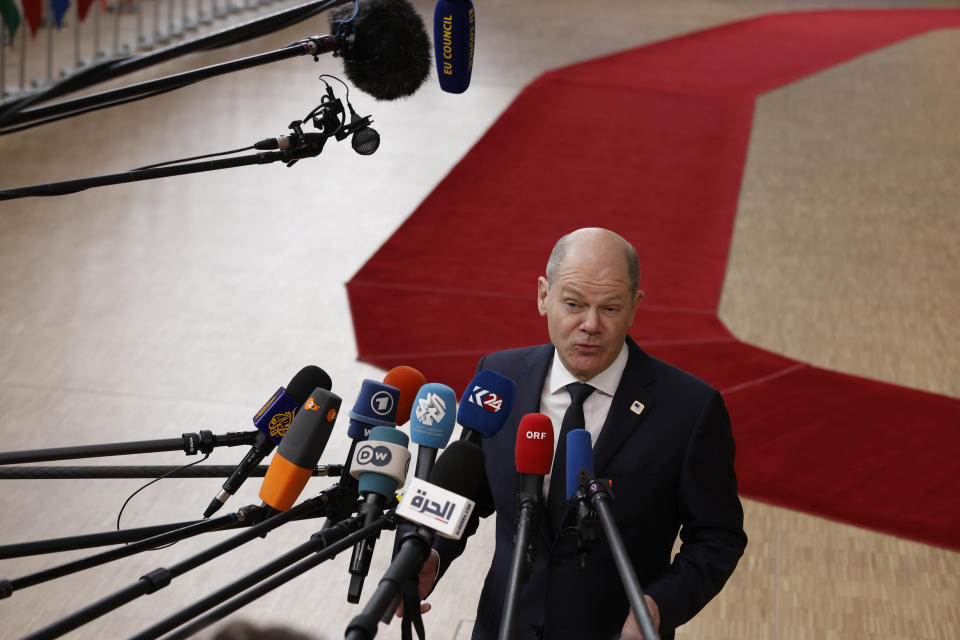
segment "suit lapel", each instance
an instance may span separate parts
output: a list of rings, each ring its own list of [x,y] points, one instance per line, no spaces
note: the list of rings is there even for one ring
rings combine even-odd
[[[595,476],[602,477],[605,468],[621,448],[623,444],[634,432],[654,408],[654,377],[649,358],[628,335],[629,359],[600,434],[594,446],[594,454]]]

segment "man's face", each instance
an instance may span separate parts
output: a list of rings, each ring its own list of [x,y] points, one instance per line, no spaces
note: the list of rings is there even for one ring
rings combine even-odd
[[[538,308],[541,315],[547,318],[549,335],[563,363],[569,371],[581,381],[588,380],[606,369],[619,353],[642,296],[641,292],[631,291],[625,261],[620,251],[588,246],[577,246],[569,248],[555,282],[549,283],[543,276],[538,279]]]

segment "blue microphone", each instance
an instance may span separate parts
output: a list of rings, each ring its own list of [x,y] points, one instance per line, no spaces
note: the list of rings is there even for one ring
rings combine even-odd
[[[472,71],[476,31],[476,20],[474,7],[471,0],[438,0],[435,10],[434,21],[434,45],[438,79],[442,90],[451,93],[462,93],[469,87]]]
[[[515,384],[513,380],[493,371],[485,370],[477,373],[468,385],[461,398],[458,411],[457,421],[462,426],[461,439],[479,445],[482,438],[490,438],[498,432],[505,422],[511,411],[515,393]]]
[[[590,433],[584,429],[575,429],[568,432],[567,437],[566,460],[566,495],[568,500],[572,499],[578,490],[579,470],[587,470],[592,478],[594,471],[592,445],[592,439]]]
[[[379,426],[394,427],[396,423],[397,409],[400,398],[400,389],[381,382],[365,379],[362,383],[361,389],[354,406],[349,414],[350,420],[348,432],[348,436],[355,441],[362,441],[367,439],[372,428]]]
[[[443,449],[447,444],[452,434],[456,420],[455,416],[456,394],[450,387],[439,383],[428,383],[421,387],[413,403],[410,418],[410,437],[412,442],[419,445],[415,477],[425,480],[429,478],[439,449]]]

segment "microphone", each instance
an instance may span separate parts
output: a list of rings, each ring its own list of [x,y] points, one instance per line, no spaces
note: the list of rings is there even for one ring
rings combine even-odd
[[[419,389],[426,383],[426,379],[420,371],[410,366],[400,365],[389,370],[382,381],[401,390],[400,399],[397,409],[397,427],[403,426],[410,419],[412,406]]]
[[[597,517],[588,500],[585,487],[581,491],[580,482],[581,473],[585,473],[587,477],[593,477],[594,473],[591,433],[584,429],[575,429],[568,432],[567,437],[566,462],[566,498],[574,502],[573,506],[576,517],[576,526],[578,538],[578,555],[581,568],[586,568],[588,558],[596,541],[596,529]]]
[[[458,441],[451,444],[439,457],[430,475],[430,483],[418,478],[411,481],[396,512],[409,521],[398,526],[397,535],[401,540],[397,553],[362,612],[351,621],[346,631],[346,640],[370,639],[376,634],[378,622],[395,609],[405,585],[411,584],[429,553],[435,532],[459,539],[475,503],[464,496],[473,496],[477,492],[483,474],[484,454],[478,446],[470,442]],[[419,595],[414,587],[409,596],[410,601],[405,603],[405,613],[417,610]]]
[[[513,380],[493,371],[485,370],[477,373],[468,385],[461,398],[458,410],[457,421],[462,427],[460,439],[479,445],[482,438],[489,438],[495,435],[504,424],[512,409],[515,390],[515,384]]]
[[[297,414],[286,435],[281,442],[267,470],[259,495],[266,505],[276,511],[286,511],[293,505],[311,476],[331,434],[341,403],[341,398],[321,387],[317,387]]]
[[[471,0],[438,0],[434,16],[434,42],[437,73],[441,89],[450,93],[463,93],[470,85],[475,45],[476,23],[474,6]]]
[[[404,433],[392,427],[378,426],[371,429],[368,441],[356,448],[351,475],[358,479],[358,489],[364,500],[358,511],[358,515],[364,516],[364,526],[368,526],[381,516],[386,503],[394,498],[398,484],[404,483],[409,466],[410,454],[407,448],[408,438]],[[348,602],[358,603],[364,580],[368,573],[376,538],[359,541],[354,547],[349,567],[351,577],[347,595]]]
[[[352,18],[355,8],[353,3],[333,9],[329,13],[331,28],[344,36],[345,43],[336,54],[343,58],[345,74],[356,87],[379,100],[393,100],[411,95],[423,84],[429,74],[430,62],[430,41],[421,17],[407,0],[360,0],[358,13]]]
[[[552,422],[548,416],[538,413],[524,415],[518,426],[515,454],[517,471],[520,475],[520,491],[518,495],[517,517],[516,522],[517,528],[499,636],[499,640],[508,640],[513,637],[519,603],[520,587],[529,580],[535,560],[535,533],[539,514],[543,507],[543,477],[550,472],[554,454],[554,432]]]
[[[362,441],[368,438],[372,429],[378,426],[391,427],[395,426],[397,411],[401,393],[399,389],[388,384],[366,379],[362,383],[360,392],[353,408],[350,412],[350,422],[348,436],[357,441]]]
[[[422,386],[416,396],[410,418],[410,439],[419,446],[415,473],[415,477],[425,480],[429,477],[437,456],[438,450],[446,446],[452,434],[455,422],[454,406],[456,402],[455,392],[448,386],[438,383],[430,383]]]
[[[282,386],[253,417],[253,422],[259,431],[250,450],[223,485],[221,490],[210,503],[204,512],[203,517],[208,518],[223,506],[226,500],[237,491],[249,475],[282,439],[300,406],[306,401],[311,391],[318,387],[329,390],[332,385],[329,375],[318,367],[310,365],[300,370],[290,381],[285,390]]]

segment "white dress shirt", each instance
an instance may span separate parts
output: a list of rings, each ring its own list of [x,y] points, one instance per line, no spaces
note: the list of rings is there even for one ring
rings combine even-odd
[[[625,342],[618,355],[608,368],[591,379],[585,382],[596,389],[584,402],[585,429],[591,434],[591,441],[595,444],[611,407],[613,397],[620,383],[628,358],[628,350]],[[565,387],[571,383],[580,381],[569,372],[555,352],[552,364],[545,381],[541,397],[540,412],[548,416],[553,424],[554,432],[554,456],[559,439],[563,417],[572,400]],[[544,477],[544,497],[548,495],[552,473]]]

